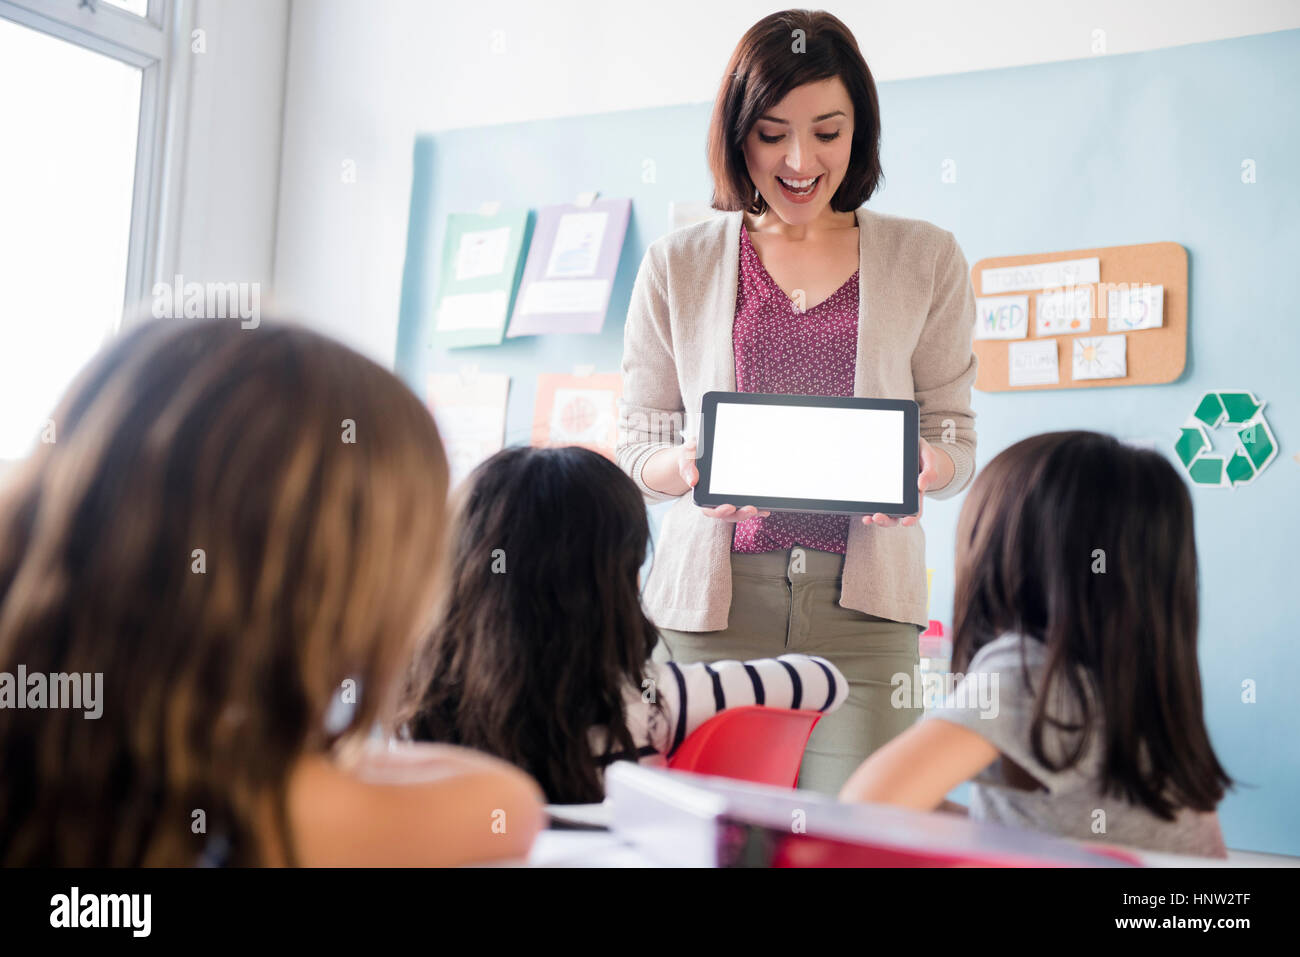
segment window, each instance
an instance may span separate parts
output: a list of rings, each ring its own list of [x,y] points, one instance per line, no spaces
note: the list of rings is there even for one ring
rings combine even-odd
[[[145,300],[154,275],[161,275],[159,211],[167,197],[163,185],[169,41],[167,30],[183,4],[169,0],[0,0],[0,235],[0,461],[22,458],[41,437],[49,441],[48,416],[76,373],[122,323],[125,306]]]
[[[141,17],[147,16],[148,0],[102,0],[106,4],[117,7]]]

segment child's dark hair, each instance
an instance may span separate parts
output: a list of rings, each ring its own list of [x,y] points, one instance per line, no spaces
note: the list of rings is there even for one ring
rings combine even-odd
[[[551,803],[588,803],[604,799],[599,769],[609,761],[592,748],[591,729],[609,729],[609,752],[633,755],[634,745],[625,720],[623,690],[630,685],[640,691],[658,633],[641,606],[638,576],[651,537],[644,502],[633,481],[608,459],[587,449],[575,446],[554,448],[509,447],[479,465],[456,494],[449,560],[450,586],[426,652],[416,669],[406,728],[414,738],[466,745],[506,759],[536,777]]]
[[[1032,436],[1004,450],[978,474],[961,512],[957,534],[953,669],[963,673],[979,648],[1010,631],[1045,645],[1047,661],[1035,707],[1031,737],[1035,758],[1056,771],[1077,764],[1094,733],[1104,735],[1103,793],[1118,795],[1168,820],[1178,808],[1212,811],[1232,782],[1216,758],[1204,722],[1196,643],[1198,631],[1198,580],[1192,507],[1186,487],[1173,466],[1160,453],[1124,445],[1113,437],[1086,431],[1063,431]],[[1081,726],[1074,730],[1074,747],[1058,761],[1043,752],[1046,725],[1063,726],[1044,711],[1059,682],[1083,705]],[[1096,709],[1090,708],[1083,680],[1091,681]]]

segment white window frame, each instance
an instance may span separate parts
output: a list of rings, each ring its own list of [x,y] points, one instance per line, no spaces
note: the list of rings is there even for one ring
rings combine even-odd
[[[136,304],[147,301],[155,282],[173,273],[175,264],[190,71],[188,61],[195,0],[149,0],[147,16],[141,17],[99,0],[0,0],[1,17],[142,69],[140,108],[123,310],[128,319]]]

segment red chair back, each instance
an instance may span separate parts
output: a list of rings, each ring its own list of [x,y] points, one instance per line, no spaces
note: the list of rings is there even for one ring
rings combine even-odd
[[[691,733],[667,761],[670,768],[755,783],[795,788],[807,741],[822,712],[772,708],[757,706],[743,706],[723,711],[707,721]]]

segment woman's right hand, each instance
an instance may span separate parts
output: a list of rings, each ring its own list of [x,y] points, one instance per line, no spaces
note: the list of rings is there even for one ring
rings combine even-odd
[[[677,464],[678,474],[688,487],[688,491],[694,488],[699,479],[698,469],[695,464],[697,456],[696,449],[696,441],[693,437],[688,439],[677,450]],[[770,511],[760,511],[754,506],[747,506],[737,509],[735,505],[724,504],[713,507],[702,507],[701,511],[707,516],[723,521],[738,523],[757,516],[770,516]]]

